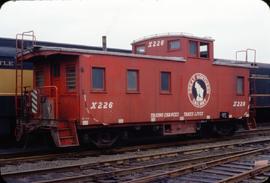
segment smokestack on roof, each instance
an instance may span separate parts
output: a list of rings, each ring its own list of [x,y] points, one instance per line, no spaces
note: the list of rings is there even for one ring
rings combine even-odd
[[[107,43],[106,36],[102,36],[102,45],[103,51],[107,51]]]

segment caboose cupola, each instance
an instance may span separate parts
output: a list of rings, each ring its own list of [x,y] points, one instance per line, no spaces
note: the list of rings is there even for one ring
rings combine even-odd
[[[185,59],[190,58],[200,59],[213,60],[213,42],[214,40],[208,37],[198,37],[181,33],[174,33],[170,34],[164,34],[151,36],[142,38],[143,39],[135,40],[132,44],[132,52],[135,54],[153,55],[157,56],[176,57],[184,57]]]

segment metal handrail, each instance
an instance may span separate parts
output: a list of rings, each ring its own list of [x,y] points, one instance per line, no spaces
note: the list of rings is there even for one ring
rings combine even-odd
[[[56,90],[55,91],[55,119],[58,119],[59,115],[59,106],[58,108],[59,103],[58,88],[57,86],[44,86],[36,88],[40,90],[45,89],[49,89],[47,88],[52,89]]]
[[[256,50],[255,49],[247,48],[246,50],[242,50],[236,51],[236,62],[238,59],[238,54],[241,53],[245,53],[245,60],[247,63],[249,59],[248,58],[248,53],[251,51],[253,51],[254,54],[253,63],[256,64]]]
[[[23,64],[24,58],[22,54],[19,58],[18,54],[24,51],[24,41],[25,37],[29,37],[32,38],[32,46],[36,45],[36,38],[34,34],[34,31],[27,31],[25,32],[16,34],[16,52],[15,75],[16,73],[15,80],[15,85],[16,83],[15,90],[15,98],[16,116],[20,115],[18,114],[18,97],[23,95]],[[20,106],[22,110],[23,107],[24,106]],[[20,43],[19,45],[19,41],[20,39]],[[19,114],[21,115],[23,114]]]

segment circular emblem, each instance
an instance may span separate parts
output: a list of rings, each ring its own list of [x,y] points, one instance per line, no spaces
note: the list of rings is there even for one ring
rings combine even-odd
[[[202,108],[207,105],[208,102],[210,98],[211,90],[210,84],[207,78],[204,74],[198,73],[194,73],[196,74],[193,74],[188,83],[188,96],[190,101],[193,106],[198,108]]]

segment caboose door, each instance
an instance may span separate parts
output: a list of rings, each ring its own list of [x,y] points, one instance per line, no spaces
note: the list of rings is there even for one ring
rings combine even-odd
[[[58,96],[55,96],[57,101],[56,109],[59,118],[68,120],[76,118],[78,113],[77,112],[77,108],[66,107],[69,106],[74,106],[78,103],[77,99],[78,99],[76,88],[77,90],[76,63],[77,62],[72,62],[73,60],[72,61],[66,60],[63,59],[62,61],[56,60],[53,62],[51,62],[51,85],[57,88],[57,92],[55,94]]]
[[[45,86],[43,89],[46,94],[46,100],[44,100],[41,106],[42,110],[42,117],[45,119],[56,119],[59,117],[58,114],[58,98],[60,87],[60,64],[56,62],[51,62],[50,65],[50,86]]]
[[[46,86],[39,87],[39,88],[41,95],[40,110],[40,114],[41,118],[46,119],[56,119],[60,116],[58,116],[59,112],[58,107],[59,102],[58,100],[60,85],[60,63],[50,62],[49,68],[50,74],[49,79],[48,79],[50,83],[45,85]],[[47,66],[46,64],[46,68],[47,70]]]

